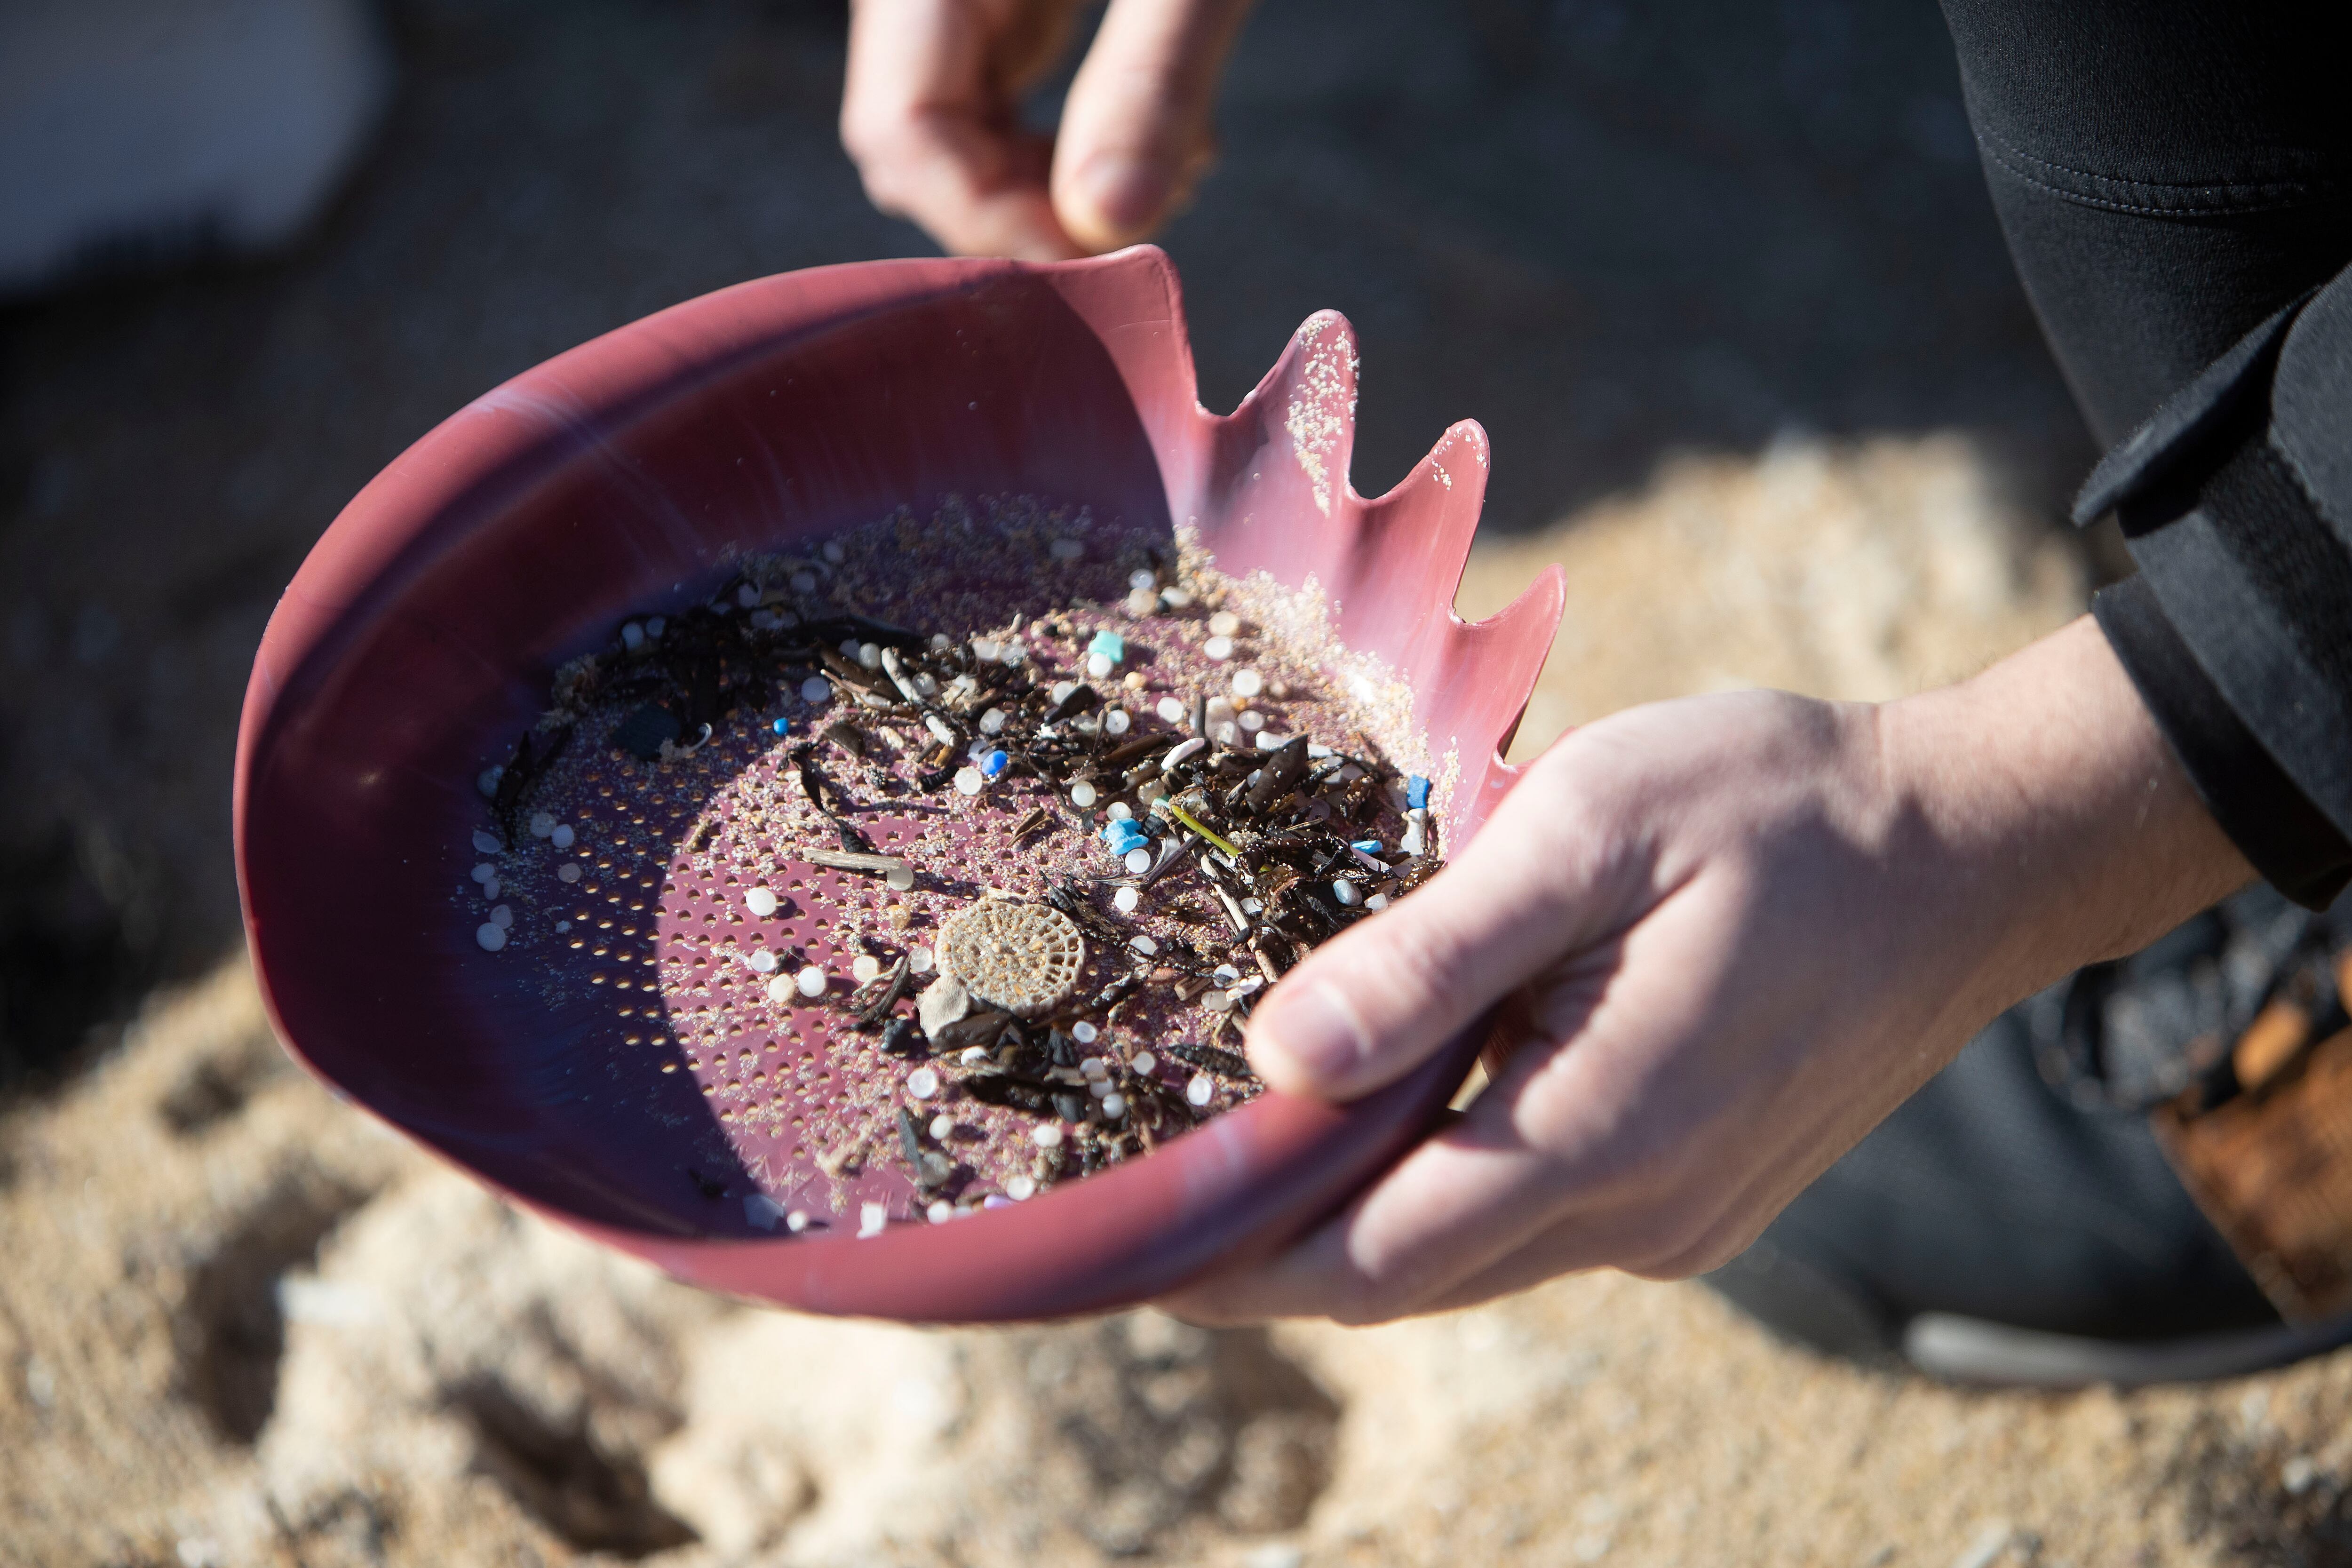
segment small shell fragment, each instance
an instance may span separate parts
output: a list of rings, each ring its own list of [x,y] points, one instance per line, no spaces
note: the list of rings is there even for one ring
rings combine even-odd
[[[1036,1017],[1061,1005],[1075,991],[1087,954],[1079,930],[1068,917],[1047,905],[991,900],[969,907],[949,918],[940,930],[934,959],[942,973],[957,980],[975,997],[1022,1017]]]

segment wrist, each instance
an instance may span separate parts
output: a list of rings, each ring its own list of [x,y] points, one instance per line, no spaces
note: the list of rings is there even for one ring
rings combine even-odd
[[[1920,841],[1901,850],[1926,879],[1911,892],[1937,925],[1933,939],[1964,941],[1981,955],[1969,989],[1984,991],[1974,1005],[1998,1009],[2088,963],[2132,952],[2252,879],[2252,869],[2207,812],[2095,622],[2087,616],[1967,681],[1880,706],[1874,716],[1894,833]]]

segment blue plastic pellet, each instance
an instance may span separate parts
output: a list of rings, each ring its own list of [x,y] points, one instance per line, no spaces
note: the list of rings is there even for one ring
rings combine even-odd
[[[1407,804],[1410,808],[1419,809],[1427,808],[1431,784],[1427,778],[1420,775],[1411,775],[1408,780],[1407,790]]]
[[[778,717],[772,722],[772,730],[775,734],[782,736],[790,734],[790,726],[788,719],[783,717]]]
[[[1097,631],[1089,644],[1088,653],[1104,655],[1114,663],[1122,662],[1124,656],[1124,639],[1121,634],[1106,629]]]
[[[1003,750],[992,750],[980,760],[979,766],[984,776],[992,780],[1002,775],[1009,764],[1009,757]]]
[[[1351,842],[1351,848],[1361,853],[1376,855],[1382,850],[1382,842],[1375,837]]]

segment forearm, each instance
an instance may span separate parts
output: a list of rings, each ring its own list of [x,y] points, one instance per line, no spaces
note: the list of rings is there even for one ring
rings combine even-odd
[[[1954,1006],[1988,1015],[2084,963],[2133,952],[2252,879],[2252,870],[2204,806],[2097,626],[2087,616],[1968,681],[1883,706],[1875,715],[1892,816],[1890,859],[1912,867],[1907,893],[1940,917],[1923,940],[1952,942],[1984,956]]]

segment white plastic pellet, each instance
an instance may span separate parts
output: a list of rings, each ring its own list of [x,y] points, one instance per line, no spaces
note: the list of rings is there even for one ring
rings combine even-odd
[[[784,1221],[787,1230],[796,1235],[805,1231],[811,1221],[810,1215],[804,1210],[793,1210],[784,1215]]]
[[[659,640],[666,627],[666,617],[656,616],[647,618],[645,624],[646,635],[649,640]]]
[[[1191,590],[1181,586],[1173,586],[1163,591],[1161,598],[1171,608],[1181,609],[1187,608],[1193,603],[1194,595]]]
[[[744,905],[751,914],[757,918],[765,919],[774,914],[779,907],[779,897],[773,890],[763,886],[752,888],[743,895]]]
[[[1130,617],[1142,618],[1150,616],[1158,608],[1159,597],[1149,589],[1136,589],[1130,591],[1123,599],[1123,607]]]
[[[1204,1073],[1196,1073],[1186,1085],[1185,1094],[1187,1101],[1196,1108],[1206,1106],[1213,1096],[1215,1089],[1213,1079]]]
[[[1256,731],[1255,742],[1256,746],[1260,751],[1272,752],[1279,750],[1286,742],[1286,738],[1279,735],[1271,730],[1262,729]]]
[[[1094,784],[1086,781],[1079,781],[1071,787],[1069,797],[1072,805],[1081,810],[1092,807],[1097,798],[1097,793]]]
[[[1154,573],[1147,569],[1139,568],[1131,573],[1129,578],[1129,590],[1150,590],[1156,587],[1157,580]]]
[[[1088,1080],[1087,1086],[1090,1096],[1100,1100],[1114,1091],[1111,1083],[1107,1079],[1093,1079]]]
[[[559,934],[568,933],[572,923],[568,920],[560,920],[555,923],[554,930]]]
[[[496,878],[496,867],[488,862],[476,864],[471,872],[471,879],[478,884],[487,884]]]
[[[1334,900],[1343,907],[1354,907],[1361,901],[1361,894],[1354,882],[1346,879],[1335,879],[1331,886]]]
[[[635,651],[642,647],[646,640],[645,630],[641,625],[632,622],[625,625],[622,629],[622,638],[625,648]]]
[[[1202,649],[1204,656],[1213,661],[1223,661],[1232,657],[1234,644],[1229,636],[1213,636],[1204,641]]]
[[[504,770],[502,766],[493,765],[478,775],[477,782],[478,791],[486,798],[495,798]]]
[[[1037,1186],[1033,1177],[1024,1174],[1012,1177],[1005,1184],[1005,1195],[1016,1202],[1025,1201],[1034,1194]]]
[[[1093,1024],[1082,1021],[1073,1026],[1070,1032],[1073,1038],[1080,1044],[1092,1044],[1098,1038],[1098,1031]]]
[[[488,899],[495,900],[500,896],[502,885],[499,879],[494,877],[482,884],[482,894]]]
[[[759,604],[759,590],[752,584],[747,583],[739,585],[736,595],[737,603],[742,607],[748,608]]]
[[[816,579],[814,574],[803,571],[792,574],[789,579],[790,587],[796,593],[806,594],[813,592],[816,586]]]
[[[1264,689],[1264,680],[1260,672],[1253,668],[1244,668],[1235,671],[1231,681],[1232,689],[1236,696],[1246,699],[1257,697]]]
[[[978,725],[983,734],[993,735],[1000,733],[1004,728],[1009,718],[1000,708],[991,708],[982,713]]]
[[[990,1058],[989,1053],[985,1047],[973,1046],[966,1048],[959,1057],[960,1065],[969,1068],[985,1064]]]
[[[887,1224],[887,1209],[884,1204],[869,1202],[860,1205],[860,1224],[857,1235],[860,1239],[881,1235]]]
[[[1066,700],[1076,691],[1079,683],[1067,679],[1053,683],[1048,693],[1050,701],[1057,705]]]
[[[486,922],[477,929],[476,938],[478,943],[485,951],[496,952],[508,943],[509,933],[506,928],[493,922]]]
[[[794,978],[794,986],[800,995],[813,999],[823,995],[827,988],[828,977],[821,967],[811,965],[801,970]]]
[[[1079,1072],[1089,1080],[1101,1080],[1108,1076],[1108,1066],[1100,1057],[1087,1057],[1079,1062]]]
[[[1128,852],[1122,858],[1123,867],[1130,875],[1140,875],[1150,870],[1153,860],[1152,852],[1147,848],[1138,847]]]
[[[1223,990],[1213,988],[1202,993],[1199,999],[1201,1006],[1211,1012],[1225,1012],[1233,1005],[1230,994]]]
[[[1112,672],[1115,663],[1107,653],[1092,652],[1087,656],[1086,668],[1089,676],[1096,679],[1107,679]]]
[[[861,953],[852,961],[852,976],[861,984],[875,980],[882,970],[880,961],[876,955]]]
[[[1254,734],[1263,730],[1265,721],[1264,714],[1252,710],[1244,711],[1239,715],[1236,721],[1243,732]]]
[[[567,884],[576,883],[581,879],[583,873],[582,868],[577,863],[566,862],[559,867],[556,873],[558,879]]]
[[[1181,722],[1186,715],[1184,704],[1177,698],[1171,696],[1160,699],[1154,709],[1160,720],[1171,724]]]
[[[1139,933],[1129,940],[1129,946],[1133,950],[1146,956],[1155,955],[1159,950],[1158,944],[1150,935]]]
[[[930,639],[929,646],[933,651],[943,652],[951,647],[951,641],[945,633],[934,633]]]
[[[985,778],[977,768],[967,766],[959,770],[954,776],[954,785],[960,793],[967,796],[977,796],[984,787]]]
[[[1129,1063],[1131,1070],[1139,1076],[1149,1076],[1156,1070],[1157,1059],[1153,1054],[1148,1051],[1138,1051]]]
[[[1058,1148],[1063,1141],[1063,1130],[1057,1123],[1046,1122],[1034,1127],[1031,1135],[1035,1146],[1045,1149]]]
[[[550,838],[551,845],[559,849],[570,848],[575,841],[576,837],[572,827],[565,824],[559,824],[552,829]]]
[[[935,961],[932,949],[924,945],[919,945],[908,950],[909,972],[915,974],[925,974],[932,972]]]
[[[533,837],[543,839],[551,837],[556,826],[556,820],[552,815],[544,811],[533,813],[529,823],[529,829]]]
[[[777,973],[767,982],[765,991],[770,1001],[780,1004],[788,1002],[794,994],[794,982],[789,977]]]
[[[765,974],[773,973],[778,968],[778,961],[774,953],[764,949],[757,949],[747,955],[745,962],[749,967],[756,973]]]
[[[1217,611],[1208,618],[1208,628],[1213,636],[1230,637],[1237,634],[1241,627],[1241,620],[1237,614],[1230,611]]]
[[[1107,816],[1112,821],[1123,821],[1131,820],[1133,816],[1133,809],[1122,802],[1113,804],[1107,808]]]
[[[860,666],[867,669],[878,669],[881,665],[881,650],[878,645],[868,642],[858,645],[856,652],[856,659]]]
[[[489,911],[489,922],[504,930],[511,930],[514,921],[513,912],[510,906],[499,903]]]
[[[1104,714],[1102,721],[1102,733],[1114,737],[1127,734],[1131,725],[1131,718],[1123,709],[1114,709]]]
[[[829,701],[833,694],[832,683],[822,677],[812,676],[803,682],[800,690],[803,700],[812,705],[820,704]]]
[[[1142,898],[1138,889],[1131,887],[1121,887],[1113,893],[1114,907],[1121,913],[1129,914],[1134,913],[1139,906]]]
[[[1114,1091],[1104,1096],[1101,1100],[1101,1110],[1106,1119],[1116,1120],[1123,1117],[1127,1109],[1127,1102],[1123,1094]]]
[[[929,1222],[935,1225],[947,1223],[956,1218],[956,1211],[953,1203],[942,1197],[934,1201],[926,1207],[926,1216]]]
[[[914,887],[916,879],[913,868],[908,866],[893,867],[885,875],[886,885],[890,889],[897,891],[909,890]]]
[[[1390,906],[1391,899],[1387,893],[1375,893],[1367,898],[1364,902],[1364,907],[1368,910],[1375,912],[1385,910]]]
[[[928,1100],[939,1092],[940,1086],[940,1073],[929,1066],[916,1068],[906,1080],[906,1092],[916,1100]]]

